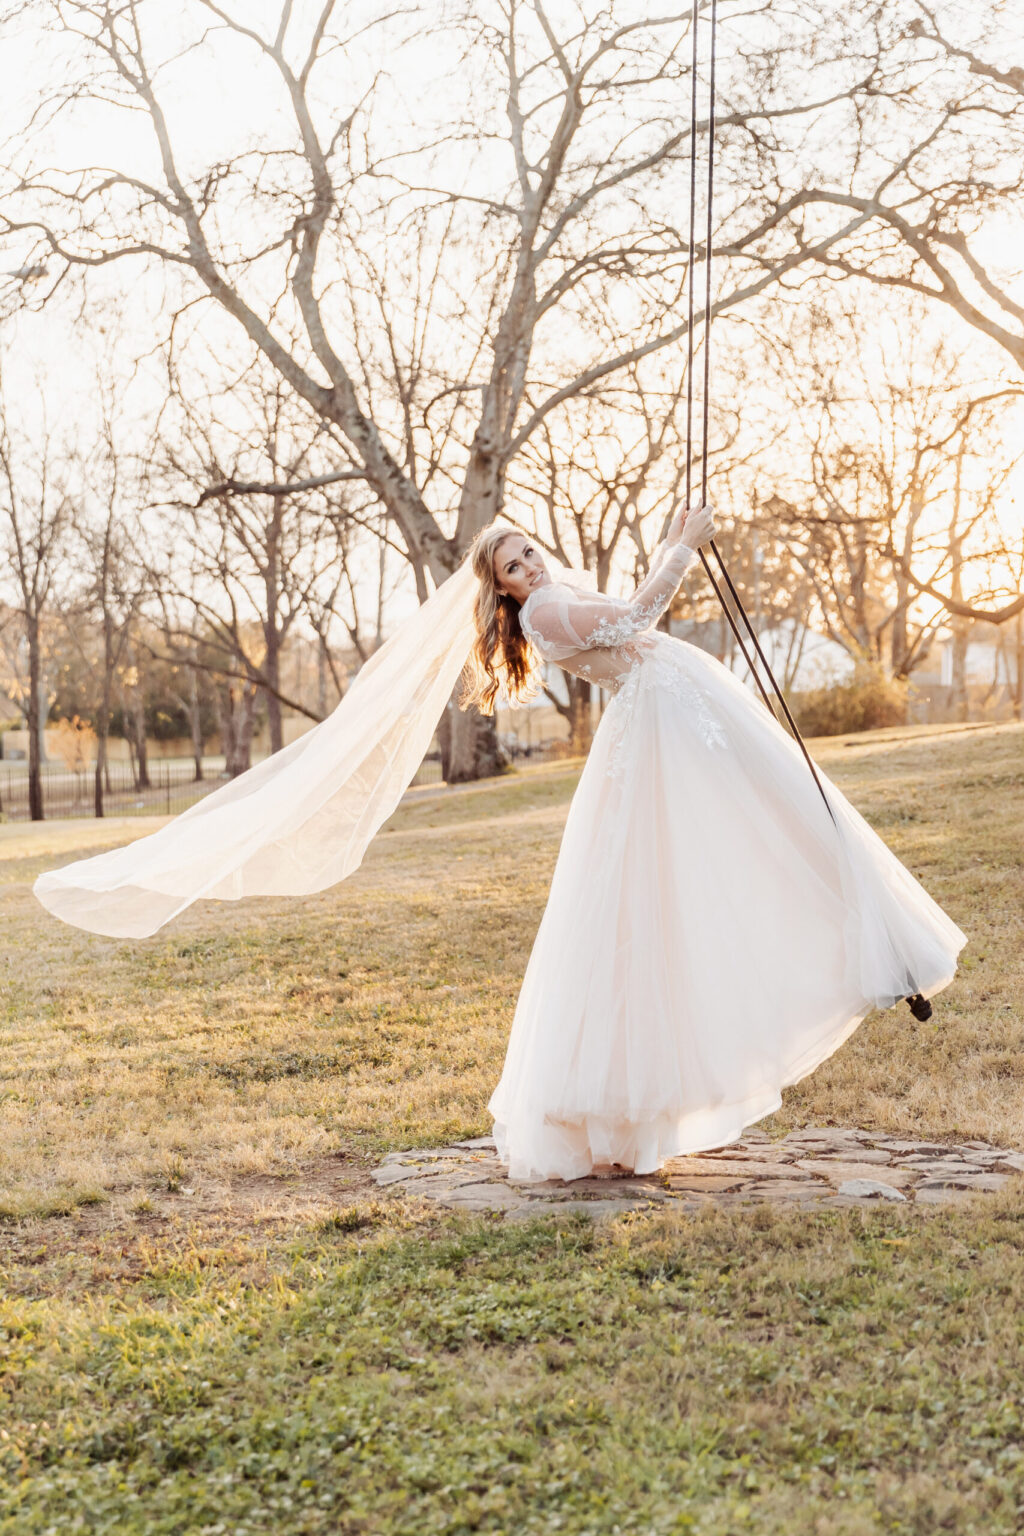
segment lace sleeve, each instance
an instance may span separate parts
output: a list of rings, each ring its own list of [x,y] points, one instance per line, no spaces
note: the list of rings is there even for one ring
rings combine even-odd
[[[552,583],[532,593],[520,616],[524,630],[548,659],[557,660],[588,648],[617,646],[652,627],[667,608],[683,576],[697,558],[695,550],[680,542],[662,546],[656,551],[651,570],[630,599],[616,599],[603,594],[585,594],[560,583]]]

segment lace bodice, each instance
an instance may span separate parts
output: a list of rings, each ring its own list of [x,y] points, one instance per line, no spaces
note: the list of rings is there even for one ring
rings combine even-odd
[[[615,693],[647,651],[658,643],[650,632],[668,607],[686,571],[696,562],[696,551],[682,543],[664,541],[656,548],[648,574],[629,599],[618,599],[560,581],[547,583],[531,592],[519,610],[523,632],[544,658]]]

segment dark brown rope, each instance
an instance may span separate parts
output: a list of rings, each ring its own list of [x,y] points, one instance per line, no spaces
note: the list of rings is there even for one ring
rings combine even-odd
[[[705,261],[705,283],[701,487],[701,504],[707,501],[710,397],[710,334],[712,318],[711,266],[712,262],[715,125],[715,87],[717,0],[710,1],[709,127]],[[686,441],[686,507],[690,507],[692,456],[692,430],[695,232],[698,33],[700,0],[694,0],[691,109],[691,191],[688,274],[689,298]],[[837,831],[838,823],[813,762],[715,542],[709,543],[732,597],[785,714],[790,730],[799,746]],[[702,548],[699,555],[754,679],[773,718],[779,719],[745,646]],[[915,1018],[923,1022],[932,1017],[932,1004],[916,989],[905,998]]]
[[[699,0],[694,0],[692,28],[691,85],[690,198],[687,281],[688,285],[685,506],[690,507],[692,489],[693,441],[693,393],[694,365],[696,230],[698,45],[698,16]],[[774,707],[747,649],[730,609],[701,548],[698,553],[736,641],[770,713],[776,718]],[[707,478],[707,451],[709,420],[709,383],[707,341],[710,317],[710,303],[705,308],[705,365],[703,413],[702,501],[706,500]],[[712,26],[711,130],[709,154],[709,178],[713,177],[714,51],[716,13],[712,13]],[[710,294],[710,233],[706,249],[706,264]],[[716,549],[716,556],[728,581],[728,574]],[[709,228],[710,232],[711,208],[709,180]]]
[[[717,0],[711,0],[710,15],[707,216],[705,251],[705,288],[701,472],[701,503],[707,501],[710,400],[710,338],[712,318],[713,203],[715,154]],[[692,454],[692,411],[694,344],[694,295],[697,129],[697,92],[699,0],[694,0],[692,26],[693,36],[692,57],[690,185],[691,195],[689,236],[686,449],[686,505],[690,506]],[[801,750],[834,824],[835,816],[798,727],[714,540],[709,542],[723,578],[779,702],[791,732]],[[773,718],[779,718],[742,638],[702,548],[698,553],[750,671]]]

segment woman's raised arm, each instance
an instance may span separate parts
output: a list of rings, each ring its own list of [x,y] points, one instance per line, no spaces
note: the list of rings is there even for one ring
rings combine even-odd
[[[544,653],[552,659],[596,646],[616,646],[653,627],[669,605],[685,573],[696,560],[696,550],[680,541],[667,542],[656,551],[651,570],[629,599],[617,599],[604,594],[582,593],[560,583],[540,588],[530,599],[528,611],[523,615],[523,626],[528,636],[539,640]]]

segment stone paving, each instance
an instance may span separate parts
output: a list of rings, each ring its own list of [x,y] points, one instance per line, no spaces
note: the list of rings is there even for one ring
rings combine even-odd
[[[610,1172],[569,1182],[522,1183],[509,1181],[490,1137],[463,1141],[447,1147],[391,1153],[371,1175],[379,1186],[472,1212],[502,1212],[509,1219],[521,1219],[548,1211],[585,1211],[597,1219],[633,1210],[663,1207],[693,1211],[706,1204],[726,1205],[754,1201],[825,1208],[885,1202],[942,1205],[969,1200],[974,1193],[998,1190],[1024,1171],[1024,1154],[975,1140],[954,1145],[856,1129],[811,1126],[774,1140],[754,1129],[726,1147],[674,1159],[652,1176]]]

